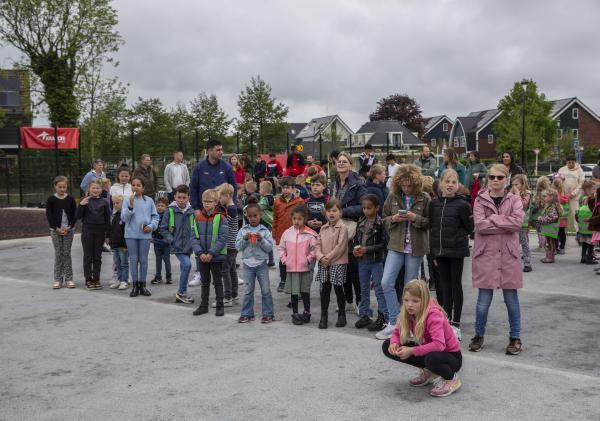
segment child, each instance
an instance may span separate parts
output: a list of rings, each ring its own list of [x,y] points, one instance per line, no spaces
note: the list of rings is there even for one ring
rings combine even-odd
[[[270,153],[269,156],[269,160],[267,163],[267,178],[278,178],[282,176],[283,174],[283,169],[281,165],[276,159],[276,154],[274,153]]]
[[[359,220],[356,233],[351,243],[353,255],[357,258],[359,277],[361,288],[361,300],[359,306],[359,319],[354,326],[359,329],[366,327],[370,332],[376,332],[382,330],[388,319],[388,313],[381,283],[383,272],[383,264],[387,242],[387,235],[383,225],[383,221],[379,214],[380,203],[378,197],[373,194],[367,194],[361,199],[363,213],[363,217]],[[372,312],[370,305],[370,292],[371,282],[373,282],[378,305],[378,316],[375,321],[371,320]]]
[[[391,186],[392,180],[395,174],[395,173],[400,166],[396,161],[396,157],[392,154],[388,154],[386,158],[387,168],[387,178],[386,185],[390,190]]]
[[[528,188],[527,176],[523,174],[513,175],[511,180],[512,184],[512,193],[521,198],[524,212],[524,220],[519,235],[522,252],[522,257],[524,266],[523,268],[523,272],[531,272],[532,270],[530,258],[529,237],[529,221],[531,213],[530,209],[531,201],[531,193]]]
[[[271,231],[273,223],[273,213],[274,197],[272,193],[273,189],[273,184],[269,181],[262,181],[259,186],[260,199],[258,203],[261,210],[261,224]],[[275,266],[273,249],[269,252],[268,267],[273,267]]]
[[[302,203],[294,207],[291,212],[292,226],[285,230],[281,237],[278,250],[281,261],[285,266],[287,271],[285,286],[285,292],[291,295],[291,303],[293,312],[292,317],[293,324],[297,325],[301,325],[310,321],[310,286],[311,282],[310,269],[310,265],[315,259],[315,248],[317,244],[318,235],[311,229],[305,225],[308,214],[306,206]],[[304,311],[302,315],[298,315],[298,307],[299,295],[301,295],[304,307]]]
[[[53,181],[53,185],[55,192],[52,196],[48,197],[46,204],[46,217],[49,225],[51,238],[55,253],[54,264],[54,276],[53,289],[59,289],[63,286],[70,288],[75,288],[73,277],[71,253],[71,248],[73,240],[76,220],[76,210],[77,206],[74,198],[67,194],[68,180],[66,176],[56,176]]]
[[[131,185],[130,183],[129,185],[130,175],[129,167],[124,165],[119,168],[117,174],[117,178],[118,182],[113,184],[110,188],[110,195],[113,196],[119,194],[125,198],[131,196],[132,192]]]
[[[254,320],[254,297],[255,279],[259,282],[262,298],[262,315],[261,322],[265,324],[271,323],[274,318],[272,295],[270,289],[269,273],[267,263],[269,255],[273,248],[272,237],[269,229],[260,223],[262,216],[262,210],[258,204],[249,204],[246,210],[246,216],[249,222],[238,232],[236,240],[236,248],[242,253],[243,275],[246,287],[241,314],[238,320],[239,323],[246,323]]]
[[[127,201],[127,206],[122,208],[121,218],[125,225],[125,236],[129,257],[130,268],[132,283],[132,289],[130,293],[130,297],[135,297],[139,295],[150,296],[151,294],[146,287],[146,280],[148,265],[148,256],[152,234],[158,227],[159,217],[153,200],[149,197],[144,195],[144,182],[142,178],[134,177],[131,182],[132,186],[132,194]]]
[[[469,235],[474,229],[473,217],[469,198],[457,192],[459,187],[458,175],[454,169],[446,169],[440,178],[441,196],[431,202],[429,211],[431,228],[430,234],[431,242],[431,251],[440,281],[441,291],[435,290],[437,294],[455,332],[457,339],[461,340],[460,322],[463,304],[463,297],[462,278],[464,258],[469,256]]]
[[[317,175],[311,178],[311,192],[309,197],[305,200],[309,213],[307,225],[316,232],[319,233],[322,226],[327,222],[327,218],[325,215],[325,206],[329,201],[329,196],[324,194],[326,186],[326,178],[322,175]]]
[[[556,254],[563,255],[565,254],[566,238],[566,228],[568,225],[568,218],[570,210],[569,195],[564,193],[563,180],[562,176],[558,175],[554,179],[552,183],[553,187],[558,193],[559,202],[562,208],[562,213],[559,220],[558,247]]]
[[[426,283],[420,280],[414,279],[406,284],[403,291],[403,304],[400,316],[390,339],[386,340],[382,346],[383,352],[388,358],[414,366],[419,367],[421,371],[418,376],[409,381],[412,386],[421,387],[435,382],[435,386],[430,390],[430,395],[436,397],[443,397],[448,396],[457,391],[462,385],[461,381],[457,374],[462,365],[462,356],[459,344],[443,311],[435,300],[430,297]]]
[[[537,220],[537,222],[541,235],[545,237],[546,241],[546,257],[540,260],[544,263],[555,263],[555,255],[557,248],[557,239],[559,235],[559,220],[561,216],[562,210],[559,203],[558,192],[551,188],[544,191],[541,196],[544,204],[544,208]]]
[[[316,167],[309,167],[307,171],[307,176],[305,180],[305,186],[310,195],[312,180],[318,173],[318,171]]]
[[[120,290],[125,290],[128,288],[129,270],[129,259],[125,237],[125,226],[121,218],[122,208],[124,197],[120,194],[112,195],[113,207],[113,214],[111,222],[110,245],[113,257],[113,265],[117,272],[117,277],[109,284],[110,288],[117,288]]]
[[[239,301],[238,292],[238,277],[236,265],[236,261],[237,251],[236,242],[238,231],[237,216],[237,207],[233,200],[233,188],[229,183],[225,183],[217,187],[219,198],[219,211],[226,216],[228,224],[228,230],[226,243],[227,249],[227,254],[223,263],[224,307],[230,307]],[[212,305],[216,308],[216,302]]]
[[[542,176],[537,179],[536,186],[535,196],[533,198],[533,206],[531,210],[530,221],[537,221],[538,216],[539,217],[545,206],[542,199],[542,193],[546,190],[551,187],[551,183],[549,178],[545,176]],[[538,246],[540,250],[545,249],[545,237],[540,234],[539,230],[539,226],[536,222],[535,226],[537,231],[538,239]]]
[[[379,203],[383,204],[389,193],[389,189],[385,184],[385,177],[386,179],[385,169],[382,165],[376,164],[371,167],[369,173],[369,177],[365,185],[368,193],[374,194],[379,198]],[[382,207],[380,207],[379,214],[381,217],[382,213]]]
[[[590,218],[592,217],[592,210],[594,203],[593,193],[595,185],[593,181],[589,180],[585,180],[582,184],[582,188],[583,194],[579,201],[579,207],[576,213],[575,217],[578,227],[577,240],[582,249],[580,263],[591,265],[596,263],[594,256],[594,248],[592,242],[592,232],[589,227]]]
[[[595,198],[593,195],[588,201],[588,205],[592,211],[592,216],[590,219],[588,227],[592,232],[592,245],[597,245],[600,241],[600,186],[596,191]],[[598,267],[593,270],[597,273],[596,274],[600,275],[600,267]]]
[[[194,234],[192,238],[192,248],[194,253],[200,261],[200,269],[202,282],[201,289],[201,301],[199,306],[192,314],[196,316],[208,313],[208,306],[210,290],[211,275],[216,295],[216,307],[215,316],[224,316],[222,272],[227,253],[226,241],[227,243],[228,225],[226,216],[218,212],[219,194],[215,189],[208,189],[202,193],[202,210],[196,211],[195,216],[195,222],[193,226]]]
[[[294,195],[295,186],[293,177],[286,176],[281,178],[280,185],[282,192],[274,201],[273,210],[273,222],[272,233],[276,245],[279,245],[284,231],[292,226],[291,211],[295,206],[305,203],[302,199]],[[280,282],[277,291],[283,292],[286,280],[287,271],[284,262],[280,260],[279,264]]]
[[[316,248],[316,256],[318,263],[317,279],[321,287],[321,318],[319,324],[319,329],[326,329],[328,325],[328,310],[332,285],[335,292],[339,309],[336,327],[343,327],[347,324],[345,312],[345,296],[343,286],[345,281],[348,261],[348,229],[341,219],[342,209],[341,201],[332,198],[325,206],[328,222],[322,226]]]
[[[250,199],[253,197],[257,199],[258,201],[259,197],[259,193],[257,191],[257,185],[255,181],[251,180],[250,180],[245,183],[245,194],[243,197],[242,204],[244,207],[248,204]]]
[[[152,232],[152,242],[154,247],[156,271],[154,278],[151,280],[151,284],[158,284],[162,283],[162,264],[164,260],[166,279],[166,284],[172,284],[171,264],[170,257],[171,252],[169,243],[165,242],[159,228],[163,220],[169,217],[169,215],[166,211],[169,204],[166,197],[160,197],[156,200],[155,204],[159,217],[159,226]]]
[[[105,240],[110,236],[110,211],[108,203],[105,199],[101,197],[102,183],[97,179],[91,181],[88,185],[88,195],[82,199],[76,213],[77,219],[82,219],[82,231],[81,238],[83,249],[83,255],[85,283],[87,289],[101,289],[100,277],[101,269],[101,256]]]
[[[302,200],[306,200],[309,196],[309,192],[306,188],[304,174],[300,174],[295,177],[295,187],[297,190],[297,194]]]
[[[194,218],[194,212],[189,201],[189,187],[185,185],[180,185],[174,189],[174,203],[171,203],[167,209],[166,216],[161,219],[160,225],[159,229],[165,243],[169,245],[170,252],[175,255],[180,264],[180,270],[179,285],[175,297],[175,303],[190,304],[194,302],[193,298],[187,295],[188,280],[191,267],[191,261],[190,256],[192,252],[191,236],[193,227],[195,223]]]

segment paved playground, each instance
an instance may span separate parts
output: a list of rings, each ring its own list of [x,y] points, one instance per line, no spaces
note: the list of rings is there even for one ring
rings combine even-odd
[[[470,261],[465,265],[464,288],[462,390],[448,398],[430,398],[427,389],[409,387],[407,382],[416,369],[386,359],[381,352],[381,343],[365,331],[354,329],[355,315],[350,315],[348,327],[317,330],[319,314],[318,286],[313,285],[313,322],[304,326],[291,325],[286,295],[274,292],[277,321],[270,325],[236,323],[240,307],[226,308],[226,317],[216,318],[213,313],[193,318],[194,307],[174,304],[175,285],[150,286],[152,297],[129,298],[127,293],[114,290],[89,291],[82,288],[80,236],[75,237],[73,259],[78,289],[51,290],[53,251],[49,237],[0,241],[0,374],[0,420],[262,420],[441,419],[532,420],[600,420],[600,279],[589,266],[579,265],[579,250],[569,237],[566,256],[557,256],[557,265],[535,264],[533,273],[526,274],[521,295],[524,352],[519,357],[503,355],[507,339],[507,317],[501,294],[497,294],[491,308],[484,351],[474,355],[466,350],[473,331],[475,292],[470,285]],[[110,279],[111,256],[104,253],[103,279]],[[277,281],[277,270],[270,271],[273,292]],[[152,251],[149,274],[154,274]],[[199,294],[199,288],[190,288],[192,295]],[[536,251],[534,263],[542,254]]]

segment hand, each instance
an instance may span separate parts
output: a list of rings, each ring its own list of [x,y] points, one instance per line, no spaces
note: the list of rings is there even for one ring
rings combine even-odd
[[[89,200],[89,198],[90,197],[86,196],[80,201],[80,205],[84,206],[88,204]]]
[[[207,253],[206,255],[205,253],[205,263],[210,263],[212,261],[213,257],[212,255]]]
[[[413,348],[411,347],[405,346],[401,346],[396,355],[401,359],[404,360],[408,358],[413,355]]]
[[[262,236],[258,233],[257,232],[256,237],[257,242],[262,240]]]
[[[329,259],[327,257],[323,257],[320,259],[320,263],[324,266],[329,266]]]
[[[398,215],[400,214],[395,214],[391,216],[392,223],[393,222],[402,222],[406,220],[405,217]]]
[[[136,193],[135,193],[131,195],[130,196],[129,203],[129,207],[132,208],[133,208],[134,204],[134,200],[135,196]]]
[[[388,348],[388,352],[392,355],[397,356],[398,352],[400,348],[398,344],[394,343],[390,343],[389,347]]]
[[[479,173],[473,173],[473,178],[475,179],[479,178]]]
[[[406,213],[405,219],[406,219],[412,222],[414,222],[416,218],[417,215],[414,213],[410,211]]]
[[[249,233],[248,233],[242,238],[246,241],[249,241]]]
[[[149,233],[153,231],[152,230],[150,226],[149,225],[145,225],[143,229],[144,234],[145,233]]]

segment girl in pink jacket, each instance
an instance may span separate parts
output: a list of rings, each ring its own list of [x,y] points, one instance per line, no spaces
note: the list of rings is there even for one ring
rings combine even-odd
[[[386,356],[397,361],[421,368],[419,375],[409,381],[412,386],[420,387],[435,382],[435,386],[431,389],[430,394],[435,397],[441,397],[448,396],[460,388],[462,384],[457,374],[462,365],[462,356],[459,343],[449,322],[443,310],[435,300],[430,297],[428,286],[424,281],[415,279],[406,284],[403,291],[403,304],[397,324],[394,328],[391,338],[384,341],[382,348]]]
[[[311,229],[305,225],[308,217],[308,210],[305,204],[299,204],[291,210],[292,226],[283,232],[278,248],[281,262],[286,266],[287,273],[284,291],[291,295],[292,311],[293,309],[292,320],[293,324],[297,325],[301,325],[310,321],[310,294],[311,275],[310,266],[315,260],[318,235]],[[299,316],[298,309],[299,295],[301,295],[304,307],[304,313]]]

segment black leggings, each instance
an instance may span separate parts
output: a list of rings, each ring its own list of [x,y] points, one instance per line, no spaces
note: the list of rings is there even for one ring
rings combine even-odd
[[[563,228],[559,228],[558,235],[558,248],[563,250],[565,249],[566,241],[566,228],[562,227]]]
[[[454,376],[455,373],[459,371],[462,365],[462,355],[460,351],[454,352],[443,351],[441,352],[431,352],[423,356],[411,356],[407,359],[403,360],[396,356],[390,354],[388,350],[390,343],[390,339],[383,341],[382,348],[384,355],[391,359],[420,368],[424,368],[442,377],[446,380],[451,380]]]
[[[301,293],[301,295],[304,307],[304,311],[307,313],[310,313],[310,297],[309,293]],[[292,309],[294,314],[298,313],[298,310],[299,296],[295,294],[291,294],[291,299]]]
[[[82,230],[81,240],[83,249],[83,264],[84,276],[86,281],[100,281],[101,265],[101,261],[103,246],[106,236],[105,225],[100,225],[96,226],[92,225],[84,224]]]
[[[330,301],[330,297],[332,286],[331,282],[324,282],[321,286],[321,290],[320,294],[321,300],[321,310],[322,314],[327,314]],[[334,285],[333,287],[336,295],[339,312],[341,315],[345,310],[345,297],[344,290],[343,286],[339,285]]]
[[[346,300],[350,305],[353,301],[353,297],[357,305],[361,299],[361,294],[360,281],[358,273],[358,262],[355,256],[351,252],[348,255],[348,265],[346,275],[346,281],[343,286]],[[354,296],[353,295],[353,289],[354,291]]]
[[[464,258],[447,258],[439,257],[435,259],[437,263],[437,272],[440,279],[439,285],[442,289],[440,305],[441,304],[451,321],[459,325],[461,316],[463,304],[462,276],[463,270]]]

